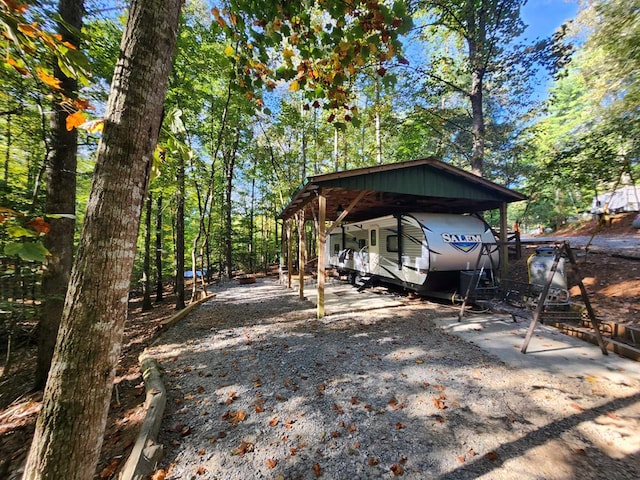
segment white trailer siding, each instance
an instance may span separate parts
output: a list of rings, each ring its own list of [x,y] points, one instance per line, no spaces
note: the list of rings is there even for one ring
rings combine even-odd
[[[400,227],[397,217],[390,216],[344,225],[339,232],[331,235],[328,244],[328,264],[346,273],[373,274],[381,280],[406,286],[419,291],[434,288],[450,288],[459,281],[459,272],[474,269],[482,252],[482,243],[495,243],[493,234],[487,225],[479,218],[463,215],[418,213],[402,215]],[[498,251],[495,247],[490,258],[483,256],[480,267],[486,269],[498,268]],[[376,245],[370,249],[375,253],[369,254],[372,229],[377,231]]]

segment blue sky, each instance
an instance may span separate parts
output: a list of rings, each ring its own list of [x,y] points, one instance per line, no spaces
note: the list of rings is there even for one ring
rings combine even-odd
[[[577,0],[529,0],[521,11],[521,18],[528,27],[524,34],[524,38],[534,39],[540,37],[540,38],[552,35],[559,26],[567,20],[575,17],[578,10]]]

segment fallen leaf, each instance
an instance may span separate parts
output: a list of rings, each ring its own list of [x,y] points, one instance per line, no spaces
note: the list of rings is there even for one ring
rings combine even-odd
[[[616,419],[621,418],[614,412],[608,412],[607,411],[606,416],[612,419]]]
[[[198,452],[198,455],[202,456],[205,455],[206,451],[204,448],[202,450],[201,448]]]
[[[206,472],[206,468],[203,466],[199,466],[196,471],[196,474],[199,475],[204,475]]]
[[[191,432],[191,430],[189,426],[187,426],[183,428],[180,433],[181,436],[184,437],[190,434]]]
[[[585,409],[579,405],[575,403],[571,403],[568,405],[580,412],[583,412]]]
[[[395,425],[395,427],[397,430],[404,429],[405,427],[405,425],[403,423],[399,422],[398,421]]]
[[[353,432],[357,431],[357,428],[355,424],[354,423],[350,423],[347,427],[347,431],[349,432]]]
[[[378,459],[374,457],[370,457],[367,462],[369,466],[374,466],[378,464],[379,462],[379,460]]]
[[[434,388],[440,391],[444,391],[446,387],[442,386],[443,385],[435,384],[437,385],[433,385],[433,389]]]
[[[486,454],[486,458],[490,460],[490,461],[494,461],[498,459],[499,457],[498,453],[491,451]]]
[[[393,464],[390,469],[393,473],[394,475],[399,476],[404,474],[404,470],[402,466],[397,464]]]
[[[457,457],[457,461],[460,463],[464,463],[466,459],[464,455],[460,455]]]
[[[151,480],[165,480],[166,474],[165,470],[164,469],[160,469],[154,473],[151,478]]]
[[[333,438],[338,438],[340,435],[341,434],[337,431],[333,431],[331,434]]]
[[[114,475],[114,474],[120,463],[120,459],[113,459],[110,464],[102,470],[100,474],[100,478],[109,478]]]
[[[322,475],[322,471],[320,465],[317,463],[316,462],[313,466],[314,474],[315,472],[316,477],[320,477]]]
[[[360,403],[360,399],[359,401],[358,397],[353,396],[352,398],[351,396],[351,404],[354,405],[358,405]]]
[[[196,390],[199,394],[203,393],[205,390],[203,386],[199,385]]]
[[[277,463],[278,463],[277,460],[273,459],[267,459],[266,464],[268,467],[268,468],[272,469],[276,467]]]
[[[269,426],[273,427],[277,425],[279,423],[279,419],[276,417],[275,417],[271,419],[269,423]]]
[[[439,409],[446,409],[447,407],[444,402],[441,398],[433,398],[433,402],[435,407]]]
[[[232,454],[236,455],[243,456],[247,453],[253,452],[254,450],[254,444],[250,442],[242,441],[233,451],[232,449]]]
[[[336,403],[333,404],[333,409],[340,415],[344,413],[344,410]]]

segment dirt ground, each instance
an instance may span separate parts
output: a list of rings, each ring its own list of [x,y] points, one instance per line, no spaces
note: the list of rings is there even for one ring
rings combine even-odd
[[[142,419],[142,407],[144,400],[144,387],[138,363],[138,356],[156,337],[161,322],[175,313],[172,296],[168,295],[164,302],[155,306],[151,312],[141,312],[139,297],[131,300],[120,366],[118,370],[101,458],[95,478],[104,479],[116,478],[118,470],[127,458],[136,436]],[[42,393],[30,391],[33,380],[32,373],[35,367],[35,347],[31,344],[23,344],[14,353],[10,369],[6,371],[3,363],[0,367],[0,479],[20,479],[22,466],[26,457],[40,405]],[[604,319],[622,322],[640,322],[640,259],[622,258],[603,253],[590,253],[579,259],[579,269],[597,314]],[[604,227],[603,232],[622,235],[638,235],[624,220]],[[593,225],[583,225],[581,230],[575,227],[559,232],[565,236],[590,234],[593,230]],[[513,275],[524,275],[521,264],[512,266]],[[525,250],[523,257],[527,257],[530,252]]]

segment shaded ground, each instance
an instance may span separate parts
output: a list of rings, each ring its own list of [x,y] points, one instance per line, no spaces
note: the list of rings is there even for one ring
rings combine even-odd
[[[138,356],[156,335],[159,323],[173,314],[173,299],[169,297],[164,303],[157,306],[150,312],[141,313],[138,299],[132,299],[125,335],[126,339],[118,372],[117,387],[114,391],[102,455],[96,478],[108,479],[115,478],[118,467],[125,461],[140,424],[144,390],[138,364]],[[4,364],[0,381],[0,479],[20,478],[19,469],[26,455],[33,431],[35,419],[40,407],[41,394],[29,391],[32,384],[32,373],[35,366],[35,350],[33,345],[22,345],[13,354],[13,362],[9,372],[4,372]],[[618,321],[640,321],[640,261],[593,251],[580,259],[580,269],[594,305],[599,316]],[[615,222],[609,227],[604,227],[602,232],[626,235],[639,235],[629,226]],[[590,234],[594,225],[587,225],[582,229],[562,233],[568,234]],[[520,270],[522,276],[522,267],[514,267],[514,271]]]

